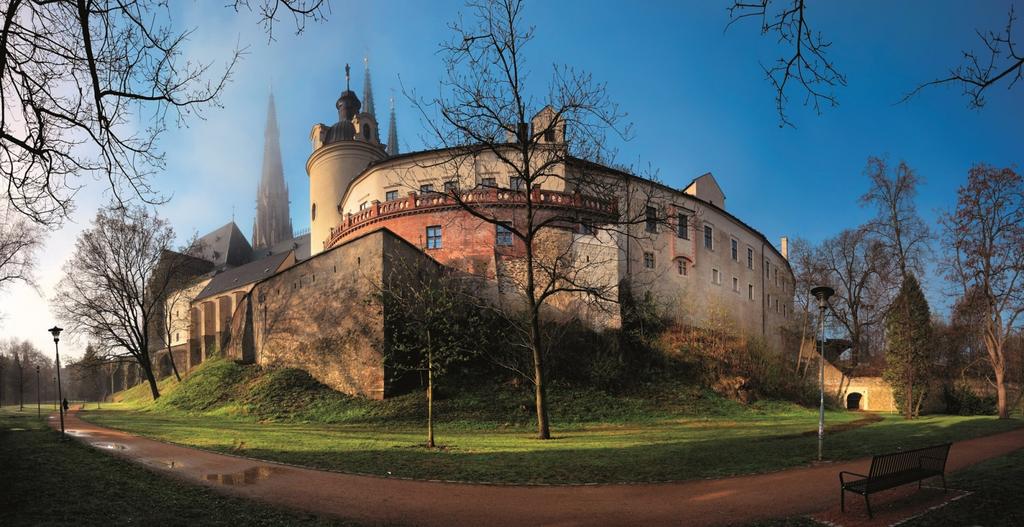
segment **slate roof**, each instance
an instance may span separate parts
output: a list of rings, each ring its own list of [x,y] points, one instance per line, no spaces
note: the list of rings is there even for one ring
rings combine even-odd
[[[194,301],[213,296],[260,280],[276,273],[278,269],[291,253],[291,251],[275,254],[259,260],[237,267],[226,270],[214,275],[205,288],[195,297]]]
[[[290,251],[294,251],[296,260],[303,261],[310,257],[310,235],[307,231],[307,233],[297,236],[291,239],[281,241],[269,248],[258,249],[254,249],[254,258],[264,258],[272,255]]]
[[[222,269],[247,264],[253,260],[253,251],[249,242],[233,221],[199,238],[200,248],[200,257],[213,263],[216,269]]]

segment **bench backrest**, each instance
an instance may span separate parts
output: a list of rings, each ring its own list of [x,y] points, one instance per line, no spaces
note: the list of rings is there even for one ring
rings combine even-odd
[[[875,456],[874,455],[869,474],[871,479],[884,477],[922,468],[944,472],[946,462],[951,443]]]

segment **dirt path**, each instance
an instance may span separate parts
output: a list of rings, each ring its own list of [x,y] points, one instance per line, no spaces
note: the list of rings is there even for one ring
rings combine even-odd
[[[275,504],[375,524],[421,525],[426,526],[481,525],[492,527],[523,525],[579,526],[590,525],[735,525],[762,519],[806,514],[827,509],[838,501],[838,470],[866,471],[869,459],[808,468],[798,468],[770,474],[665,484],[570,486],[497,486],[423,482],[341,474],[281,465],[259,460],[229,456],[164,443],[101,427],[79,419],[74,411],[65,419],[69,433],[88,443],[176,477],[214,487],[230,493]],[[1003,455],[1024,447],[1024,429],[956,443],[951,451],[948,469],[954,471],[992,457]],[[57,426],[57,419],[50,419],[51,426]]]

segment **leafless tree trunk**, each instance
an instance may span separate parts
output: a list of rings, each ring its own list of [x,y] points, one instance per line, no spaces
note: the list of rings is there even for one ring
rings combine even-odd
[[[113,205],[99,211],[90,228],[83,231],[76,243],[75,251],[64,267],[65,276],[58,285],[52,303],[59,317],[74,331],[91,336],[102,343],[105,360],[130,360],[138,365],[149,384],[154,400],[159,394],[150,353],[151,334],[168,292],[180,275],[189,271],[198,260],[185,254],[169,250],[174,239],[174,231],[166,221],[141,207],[124,207]]]
[[[980,333],[995,377],[999,416],[1004,419],[1009,417],[1006,383],[1007,354],[1006,343],[1017,327],[1018,318],[1024,311],[1024,179],[1011,169],[978,164],[971,168],[966,185],[959,187],[957,208],[941,218],[945,233],[943,242],[951,264],[947,268],[947,277],[961,289],[965,298],[973,297],[984,315]]]
[[[609,100],[603,85],[593,81],[591,76],[565,66],[555,66],[544,98],[537,99],[540,90],[529,85],[524,51],[534,35],[533,28],[525,26],[522,0],[482,0],[469,2],[470,20],[451,23],[452,39],[442,46],[447,74],[440,97],[427,100],[408,94],[427,122],[444,159],[417,168],[441,169],[448,175],[441,195],[482,225],[508,232],[523,272],[499,277],[499,283],[508,284],[522,297],[524,316],[508,318],[519,326],[531,364],[527,376],[534,386],[538,439],[550,439],[550,427],[547,410],[543,320],[552,298],[568,295],[609,303],[617,302],[617,279],[596,281],[600,264],[594,261],[580,264],[574,243],[551,243],[551,236],[598,230],[628,237],[630,222],[639,223],[647,207],[619,199],[634,176],[593,162],[605,163],[610,155],[604,138],[609,131],[625,138],[630,134],[616,105]],[[485,162],[498,168],[502,178],[508,176],[508,188],[499,188],[500,182],[481,180],[476,168]],[[498,199],[505,199],[515,212],[493,205]],[[640,209],[635,218],[628,218],[620,211]]]

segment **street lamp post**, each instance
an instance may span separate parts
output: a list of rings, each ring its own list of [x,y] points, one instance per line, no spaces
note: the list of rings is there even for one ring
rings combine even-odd
[[[811,289],[811,294],[818,300],[819,308],[820,338],[820,356],[819,360],[820,370],[820,398],[819,413],[818,436],[818,462],[822,460],[823,443],[824,435],[825,407],[824,389],[825,337],[824,320],[829,298],[834,295],[834,290],[826,286],[819,286]]]
[[[56,376],[52,376],[51,382],[52,382],[54,391],[50,393],[52,394],[56,394],[57,390],[56,388],[57,384],[56,380]],[[54,409],[58,408],[57,402],[55,397],[54,399]]]
[[[62,437],[66,437],[64,422],[64,414],[62,390],[60,376],[59,342],[59,335],[64,330],[56,325],[48,331],[52,334],[55,345],[57,375],[56,376],[58,392],[58,404]]]
[[[34,367],[37,375],[37,416],[41,418],[41,403],[40,392],[41,394],[40,385],[40,367],[38,364]]]

